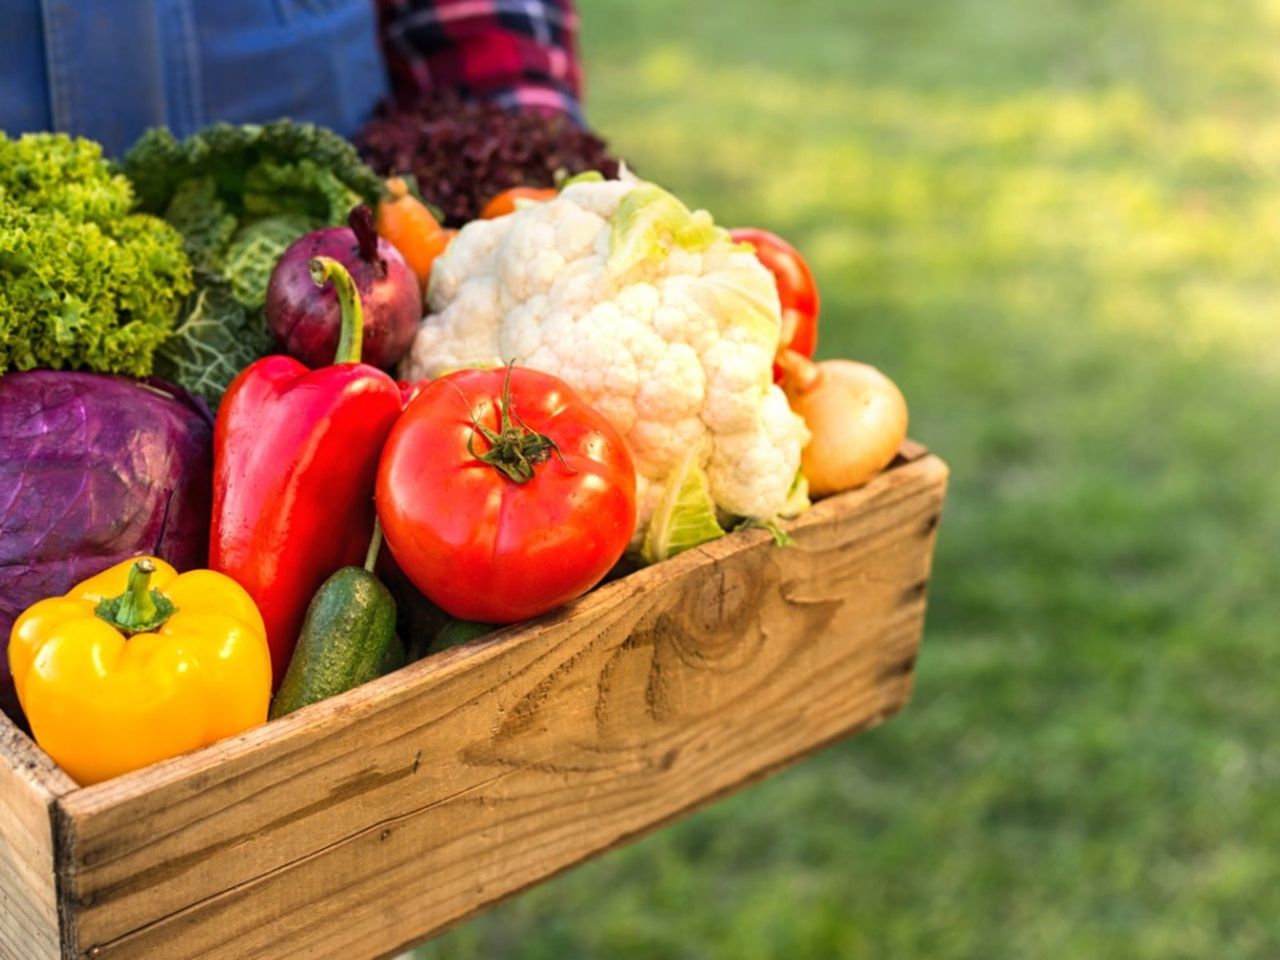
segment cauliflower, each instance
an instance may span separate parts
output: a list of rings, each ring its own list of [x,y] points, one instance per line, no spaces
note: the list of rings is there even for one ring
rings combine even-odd
[[[671,194],[640,180],[571,183],[553,201],[524,207],[509,216],[467,224],[434,266],[427,298],[430,310],[399,373],[407,379],[437,376],[453,368],[514,362],[560,376],[607,418],[628,441],[638,472],[638,522],[634,543],[651,562],[716,536],[730,517],[770,523],[793,501],[806,428],[772,380],[772,363],[781,335],[780,307],[774,279],[748,248],[735,245],[704,210],[692,213]]]

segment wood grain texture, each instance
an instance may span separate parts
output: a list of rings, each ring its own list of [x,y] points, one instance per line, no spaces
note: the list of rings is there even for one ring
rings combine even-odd
[[[56,843],[66,955],[94,958],[355,958],[394,953],[544,878],[637,837],[897,711],[909,697],[947,468],[920,448],[906,448],[899,464],[863,488],[822,502],[790,527],[798,546],[779,550],[764,532],[739,533],[606,585],[561,612],[435,656],[344,695],[190,755],[60,797]]]
[[[58,908],[54,868],[52,809],[57,797],[76,787],[19,729],[0,713],[0,958],[7,960],[41,960],[60,957]]]

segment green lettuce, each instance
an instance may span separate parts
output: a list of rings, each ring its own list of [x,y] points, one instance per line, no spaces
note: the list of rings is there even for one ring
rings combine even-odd
[[[0,133],[0,372],[38,368],[75,369],[143,376],[152,372],[153,354],[170,333],[184,296],[190,291],[192,270],[179,233],[156,217],[133,213],[134,197],[129,181],[112,170],[95,142],[52,133],[28,134],[13,140]]]

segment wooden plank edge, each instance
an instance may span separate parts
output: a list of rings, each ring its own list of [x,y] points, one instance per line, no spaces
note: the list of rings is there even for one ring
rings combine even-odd
[[[61,797],[51,806],[51,822],[53,831],[55,883],[59,927],[64,960],[80,960],[78,913],[80,906],[73,894],[71,879],[76,868],[74,849],[75,825],[66,812]]]
[[[650,567],[639,569],[625,578],[602,586],[567,606],[541,617],[508,626],[470,643],[435,654],[349,692],[309,706],[287,716],[200,749],[62,796],[59,804],[69,817],[89,816],[104,809],[133,801],[156,787],[215,772],[226,760],[250,758],[265,745],[307,739],[313,735],[373,714],[394,702],[405,690],[442,680],[500,655],[502,648],[529,632],[538,632],[562,619],[587,615],[593,606],[611,603],[613,589],[643,592],[663,580],[771,541],[773,536],[764,530],[744,530]],[[793,533],[860,509],[864,503],[883,496],[914,496],[920,487],[946,481],[947,465],[916,443],[904,447],[901,461],[862,487],[820,500],[809,511],[783,526]]]
[[[48,865],[58,928],[52,932],[65,958],[65,932],[68,928],[68,919],[61,908],[65,899],[62,887],[62,877],[57,868],[58,856],[58,832],[56,824],[56,812],[60,798],[78,789],[78,785],[8,717],[0,711],[0,763],[7,778],[26,794],[26,800],[37,810],[43,808],[48,843],[51,847]]]
[[[81,788],[25,733],[4,713],[0,711],[0,761],[29,786],[34,793],[51,803],[58,798]]]
[[[622,835],[606,846],[585,855],[520,887],[480,903],[467,913],[378,957],[377,960],[389,960],[426,943],[468,922],[478,916],[533,889],[572,871],[593,860],[630,845],[760,783],[797,765],[818,753],[879,726],[902,710],[909,703],[912,686],[911,677],[907,677],[903,687],[904,697],[869,718],[855,722],[845,729],[790,756],[752,772],[739,781],[715,791],[644,827]]]

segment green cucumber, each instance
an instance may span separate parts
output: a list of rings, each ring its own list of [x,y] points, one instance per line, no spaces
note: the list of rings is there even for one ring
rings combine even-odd
[[[470,621],[455,619],[450,619],[436,635],[430,652],[435,653],[451,647],[463,644],[487,635],[497,630],[498,626]]]
[[[309,605],[301,632],[284,679],[271,705],[270,718],[275,719],[307,705],[339,694],[399,668],[405,661],[404,647],[396,632],[396,604],[389,591],[373,574],[359,567],[345,567],[333,574],[320,588]]]

